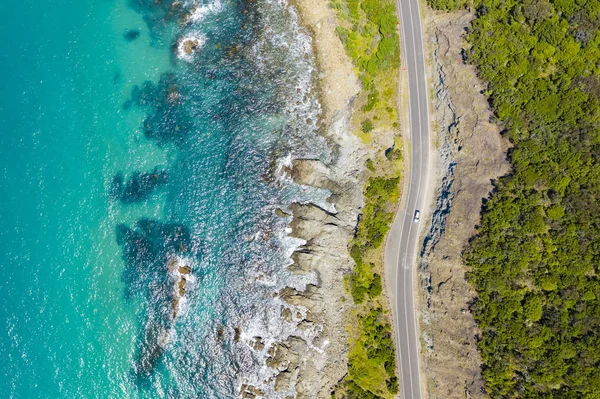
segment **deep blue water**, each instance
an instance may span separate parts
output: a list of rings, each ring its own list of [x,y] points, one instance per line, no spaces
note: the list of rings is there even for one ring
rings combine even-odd
[[[314,67],[309,38],[286,3],[272,0],[207,2],[138,0],[46,1],[1,2],[0,103],[0,323],[0,397],[21,398],[235,398],[241,383],[267,381],[273,372],[263,367],[268,345],[293,333],[293,327],[277,319],[283,305],[273,294],[286,285],[300,288],[317,277],[292,275],[287,269],[290,251],[298,242],[285,236],[289,218],[276,216],[275,210],[296,201],[313,201],[326,208],[328,192],[296,185],[278,171],[283,163],[297,157],[328,159],[329,151],[318,133],[319,105],[312,86]],[[191,274],[178,274],[168,268],[176,262],[188,266]],[[267,347],[260,352],[250,348],[254,337],[261,337]],[[183,292],[177,289],[181,277],[186,279]]]

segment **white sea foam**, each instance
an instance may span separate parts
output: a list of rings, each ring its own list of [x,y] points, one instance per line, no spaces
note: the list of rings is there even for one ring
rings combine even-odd
[[[286,391],[275,392],[274,387],[274,379],[281,370],[268,367],[265,361],[271,348],[280,342],[284,342],[292,337],[304,340],[311,351],[304,354],[307,358],[322,354],[325,346],[319,347],[313,344],[314,339],[320,335],[323,329],[321,325],[315,324],[307,328],[298,328],[298,324],[304,320],[308,311],[305,307],[291,305],[276,297],[273,306],[268,307],[248,321],[244,332],[240,339],[250,347],[254,347],[259,337],[264,345],[260,350],[253,349],[262,366],[245,375],[246,383],[258,387],[265,392],[265,397],[280,399],[296,392]],[[292,316],[290,322],[281,318],[282,309],[289,309]]]
[[[213,2],[208,4],[197,4],[195,1],[190,7],[190,12],[189,16],[188,21],[192,23],[197,23],[202,21],[209,15],[221,11],[223,8],[221,1],[217,0]]]
[[[187,62],[192,62],[196,53],[202,48],[206,41],[205,36],[197,33],[189,33],[177,40],[177,57]]]
[[[285,0],[267,0],[259,5],[265,12],[261,14],[264,18],[264,32],[261,40],[254,43],[251,51],[258,70],[267,75],[273,70],[281,70],[281,75],[277,79],[283,106],[283,113],[286,117],[286,124],[284,130],[284,137],[287,141],[292,159],[301,158],[320,159],[327,163],[330,159],[331,155],[323,137],[318,134],[318,121],[321,109],[317,96],[313,88],[313,81],[316,71],[312,46],[312,38],[300,25],[298,16]]]
[[[330,160],[331,154],[323,137],[319,135],[318,121],[321,110],[317,95],[313,88],[313,80],[316,73],[311,38],[300,25],[298,16],[285,0],[264,0],[255,6],[261,7],[264,30],[261,40],[255,42],[251,50],[258,73],[269,77],[273,70],[281,70],[281,75],[275,77],[277,94],[282,104],[282,123],[272,129],[281,129],[281,134],[261,137],[264,146],[271,146],[274,140],[282,141],[288,152],[277,159],[275,169],[275,182],[281,189],[279,196],[280,203],[271,206],[284,209],[293,203],[312,203],[328,212],[336,213],[335,206],[327,200],[331,194],[328,190],[295,183],[287,170],[292,169],[294,159],[319,159],[326,163]],[[243,351],[244,355],[240,355],[240,362],[248,361],[248,352],[254,361],[244,364],[241,384],[245,383],[261,388],[265,397],[277,399],[296,395],[293,391],[274,392],[274,378],[281,371],[267,367],[266,361],[269,356],[269,349],[278,343],[286,341],[293,336],[306,341],[309,351],[302,355],[313,358],[322,355],[327,344],[316,345],[312,342],[322,333],[323,326],[317,323],[299,328],[299,324],[307,317],[306,307],[288,304],[278,296],[264,301],[259,308],[241,321],[243,333],[241,338],[249,352]],[[304,240],[289,236],[291,229],[284,226],[290,218],[281,218],[277,223],[269,242],[277,243],[278,253],[253,265],[252,280],[272,294],[289,287],[301,292],[306,290],[308,285],[317,285],[319,281],[318,273],[294,274],[287,267],[293,263],[291,255],[307,244]],[[284,308],[289,309],[292,316],[286,320],[280,316]],[[256,337],[260,337],[264,347],[256,349]],[[265,123],[274,123],[271,119]]]
[[[282,183],[287,182],[291,182],[291,176],[286,172],[293,167],[292,160],[292,154],[287,154],[287,155],[278,159],[276,163],[275,178],[277,182]]]

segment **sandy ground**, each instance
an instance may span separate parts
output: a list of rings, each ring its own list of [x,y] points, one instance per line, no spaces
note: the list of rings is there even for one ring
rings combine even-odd
[[[504,155],[509,145],[500,135],[500,128],[490,122],[491,114],[487,100],[483,94],[484,84],[477,78],[475,68],[462,62],[461,50],[467,45],[464,40],[465,30],[473,16],[467,12],[441,13],[426,9],[424,25],[429,79],[432,89],[432,128],[437,135],[438,156],[436,164],[437,176],[432,185],[440,188],[434,194],[435,200],[432,229],[425,236],[424,256],[419,269],[420,287],[422,361],[429,398],[485,398],[480,370],[481,362],[476,346],[477,327],[469,311],[469,303],[475,294],[465,279],[465,268],[462,262],[461,254],[469,239],[475,232],[475,225],[479,222],[482,199],[489,195],[492,180],[506,173],[509,166]]]

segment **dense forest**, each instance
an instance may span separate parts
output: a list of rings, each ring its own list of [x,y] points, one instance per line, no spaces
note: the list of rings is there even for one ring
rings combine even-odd
[[[481,224],[464,255],[469,270],[468,277],[478,294],[471,309],[481,329],[479,346],[483,361],[483,375],[489,395],[494,398],[600,398],[600,282],[598,276],[600,264],[600,2],[596,0],[484,0],[475,5],[476,15],[468,34],[469,50],[465,55],[468,61],[477,66],[481,77],[489,83],[487,94],[497,117],[505,127],[505,134],[513,145],[508,155],[513,167],[511,173],[497,181],[492,197],[484,204]],[[465,2],[450,0],[430,0],[434,8],[449,9],[465,6]]]

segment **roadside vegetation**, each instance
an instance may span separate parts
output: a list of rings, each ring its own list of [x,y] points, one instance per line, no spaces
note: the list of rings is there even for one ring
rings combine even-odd
[[[514,146],[508,155],[513,167],[511,173],[497,181],[493,195],[484,205],[481,225],[463,256],[469,268],[468,277],[479,295],[470,308],[482,331],[479,346],[483,361],[483,376],[488,393],[492,398],[597,398],[600,390],[600,194],[600,3],[596,0],[503,0],[485,0],[474,4],[478,12],[467,37],[472,47],[467,54],[468,61],[476,65],[482,78],[489,83],[487,94],[497,117],[505,127],[505,134]],[[449,0],[429,0],[433,8],[454,9],[465,4]]]
[[[466,0],[427,0],[430,7],[436,10],[440,10],[451,11],[461,9],[471,5],[472,1]]]
[[[400,53],[399,38],[397,32],[397,19],[394,2],[390,0],[333,0],[330,5],[335,9],[338,16],[339,24],[337,31],[339,36],[345,47],[347,53],[353,61],[362,85],[362,90],[357,100],[357,109],[354,115],[353,123],[356,129],[363,133],[363,139],[369,140],[368,133],[382,129],[398,128],[397,103],[397,95],[398,71],[400,63]]]
[[[383,294],[383,242],[393,220],[395,210],[400,193],[399,189],[402,167],[402,161],[400,147],[401,139],[397,137],[395,146],[374,162],[370,160],[367,166],[371,174],[364,192],[365,203],[355,236],[350,245],[351,255],[356,264],[354,271],[346,277],[346,288],[356,306],[351,315],[348,327],[350,339],[350,349],[348,362],[349,373],[339,385],[334,397],[339,398],[391,398],[398,392],[398,380],[396,374],[395,351],[387,299]]]
[[[399,195],[402,166],[402,140],[397,136],[393,147],[381,152],[377,159],[367,160],[368,180],[364,191],[365,203],[355,236],[350,246],[351,255],[357,265],[354,270],[346,279],[346,288],[351,296],[355,306],[349,317],[348,327],[350,348],[348,358],[349,373],[338,385],[332,396],[336,398],[365,399],[392,398],[398,391],[395,351],[387,299],[383,294],[383,242],[392,222]],[[333,0],[331,4],[337,13],[339,22],[337,32],[355,66],[356,72],[361,81],[362,89],[357,99],[352,122],[354,131],[366,142],[371,142],[380,131],[398,130],[397,97],[400,53],[396,11],[393,0]]]

